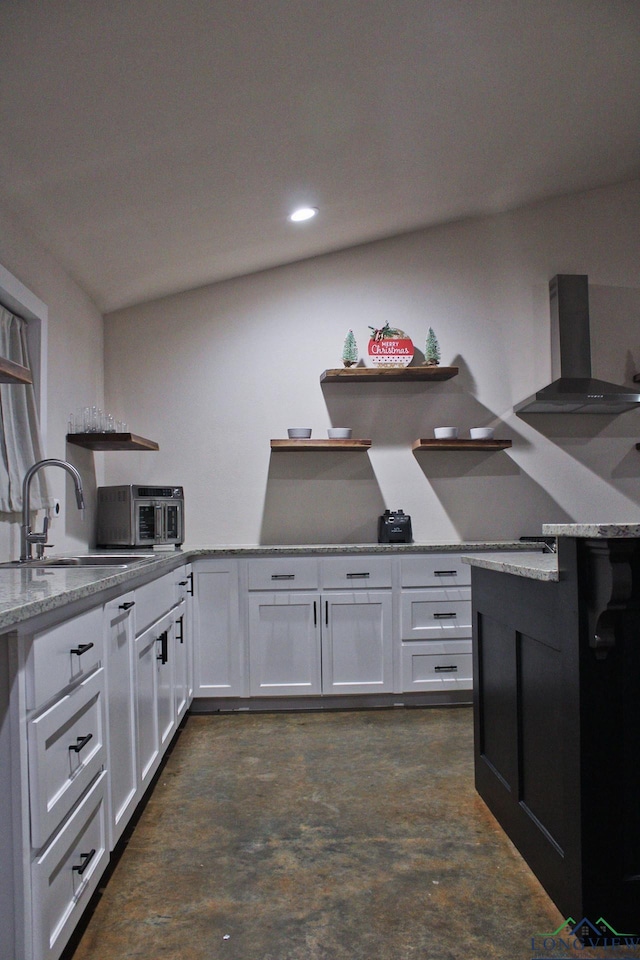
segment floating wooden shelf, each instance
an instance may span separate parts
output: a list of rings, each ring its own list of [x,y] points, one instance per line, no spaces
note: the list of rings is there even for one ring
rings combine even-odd
[[[121,433],[109,432],[111,433],[81,433],[67,434],[67,442],[98,451],[129,450],[127,451],[159,451],[159,445],[155,442],[133,434],[129,432]]]
[[[493,439],[489,440],[455,439],[420,439],[415,441],[412,446],[412,450],[435,450],[439,451],[446,450],[460,450],[465,451],[483,450],[494,451],[506,449],[512,446],[512,440],[501,440]]]
[[[33,380],[29,369],[21,365],[7,359],[0,357],[0,383],[27,384],[32,384]]]
[[[373,441],[369,439],[325,439],[272,439],[270,442],[272,450],[281,451],[355,451],[368,449]]]
[[[459,371],[458,367],[428,366],[411,366],[399,368],[351,367],[325,370],[320,377],[320,382],[355,382],[370,381],[385,382],[444,381],[456,376]]]

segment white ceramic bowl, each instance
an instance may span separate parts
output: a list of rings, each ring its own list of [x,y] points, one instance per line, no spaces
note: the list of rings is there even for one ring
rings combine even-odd
[[[352,434],[352,428],[340,427],[336,427],[332,428],[328,428],[327,433],[329,439],[350,439]]]
[[[311,437],[312,429],[310,428],[288,428],[288,435],[289,439],[306,439]]]
[[[448,427],[438,427],[434,428],[434,437],[437,439],[456,439],[458,436],[458,429],[455,427],[446,426]]]
[[[493,428],[487,427],[479,427],[475,428],[470,428],[470,435],[471,439],[486,440],[493,439],[494,435],[494,431]]]

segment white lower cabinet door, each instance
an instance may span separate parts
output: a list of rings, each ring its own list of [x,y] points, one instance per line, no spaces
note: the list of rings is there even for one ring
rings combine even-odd
[[[33,960],[57,960],[97,885],[109,859],[107,839],[106,808],[106,772],[102,772],[72,815],[42,854],[32,862],[32,906]]]
[[[180,723],[188,707],[190,697],[189,656],[190,651],[187,632],[188,626],[186,618],[186,602],[183,598],[174,611],[174,709],[176,725]]]
[[[136,729],[134,691],[134,593],[131,592],[105,604],[105,650],[107,698],[107,717],[109,825],[110,850],[114,848],[116,843],[135,808],[139,797],[137,771]]]
[[[157,679],[156,658],[157,654],[156,631],[151,627],[135,639],[135,687],[138,770],[138,781],[143,790],[152,776],[159,759],[158,715],[157,704]]]
[[[193,644],[193,698],[222,697],[246,696],[245,679],[244,648],[240,628],[240,614],[238,561],[232,560],[201,560],[193,564],[194,595],[192,640]]]
[[[162,755],[170,741],[176,726],[176,719],[174,689],[175,647],[175,621],[173,615],[163,619],[157,627],[156,646],[157,692],[158,729],[160,751]]]
[[[320,597],[316,594],[279,592],[271,594],[254,594],[249,597],[249,656],[250,692],[251,696],[306,695],[321,693],[321,672],[319,630],[320,608]]]
[[[382,592],[359,591],[351,593],[322,594],[322,691],[326,694],[367,694],[393,691],[392,599],[390,591]]]

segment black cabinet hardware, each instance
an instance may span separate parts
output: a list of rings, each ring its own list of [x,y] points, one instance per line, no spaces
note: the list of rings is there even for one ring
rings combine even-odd
[[[81,853],[80,856],[83,861],[81,865],[74,865],[71,870],[78,873],[81,877],[89,865],[96,853],[96,849],[94,848],[88,853]]]
[[[176,625],[179,630],[179,632],[176,638],[180,644],[184,644],[184,615],[182,615],[176,620]]]
[[[165,630],[160,636],[156,638],[156,642],[159,642],[161,646],[159,655],[157,655],[157,660],[162,664],[166,664],[168,661],[168,631]]]
[[[78,645],[78,647],[72,648],[70,652],[78,656],[81,656],[89,650],[94,647],[93,641],[88,643]]]
[[[76,743],[69,746],[68,750],[75,752],[79,754],[80,752],[93,737],[93,734],[89,733],[83,737],[77,737]]]
[[[135,605],[135,601],[128,601],[119,605],[119,609],[125,611],[129,610],[131,608]]]
[[[362,579],[371,577],[369,572],[355,572],[353,573],[347,573],[346,576],[347,579],[358,579],[356,578]]]
[[[435,666],[435,672],[457,672],[459,666],[455,665],[445,665],[441,666]]]
[[[457,570],[434,570],[434,576],[444,577],[445,576],[457,576],[458,572]]]
[[[317,601],[315,600],[313,601],[314,621],[314,626],[317,626]]]
[[[295,574],[272,574],[271,579],[275,581],[282,581],[286,580],[290,581],[295,579]]]
[[[446,612],[442,613],[434,613],[434,619],[453,619],[457,617],[456,612]]]
[[[188,580],[190,585],[188,591],[189,595],[193,596],[194,594],[194,576],[193,572],[190,572],[187,577]]]

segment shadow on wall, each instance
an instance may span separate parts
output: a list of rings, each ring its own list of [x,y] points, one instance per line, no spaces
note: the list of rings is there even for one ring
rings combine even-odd
[[[529,476],[511,459],[508,450],[488,454],[474,451],[444,452],[415,451],[415,456],[442,508],[450,518],[461,540],[512,539],[515,531],[520,535],[539,535],[542,522],[569,522],[572,518],[544,488]]]
[[[384,501],[368,455],[365,450],[337,452],[279,452],[271,454],[260,539],[261,544],[377,543],[377,518],[384,510]]]

